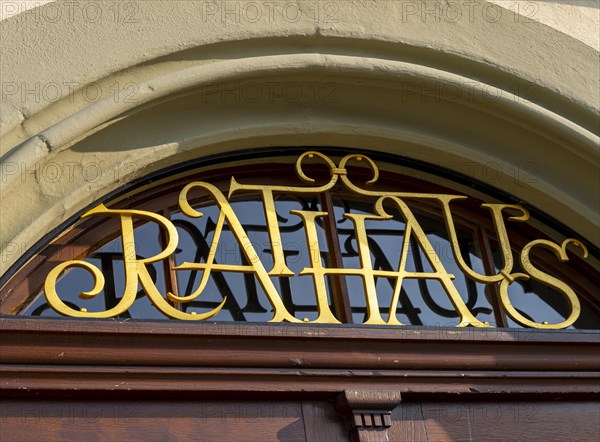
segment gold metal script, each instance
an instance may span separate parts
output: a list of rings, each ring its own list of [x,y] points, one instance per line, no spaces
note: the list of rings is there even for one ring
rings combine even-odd
[[[524,222],[529,219],[529,212],[521,206],[508,204],[482,204],[492,217],[503,262],[502,269],[493,275],[480,274],[468,266],[461,252],[451,210],[451,203],[467,196],[367,190],[356,185],[350,180],[346,166],[350,161],[366,163],[373,175],[366,185],[376,183],[380,172],[372,159],[353,153],[342,158],[338,166],[325,154],[311,151],[301,155],[296,162],[296,174],[308,186],[251,185],[240,183],[232,177],[227,198],[215,185],[198,181],[187,184],[180,193],[179,206],[183,214],[196,219],[204,215],[189,204],[188,195],[192,189],[201,189],[212,197],[220,211],[207,259],[205,263],[185,262],[174,269],[202,271],[202,278],[197,288],[191,293],[179,297],[171,293],[161,294],[150,276],[147,265],[167,258],[175,252],[179,240],[177,230],[171,221],[157,214],[140,210],[112,210],[102,204],[82,215],[82,219],[94,216],[119,217],[125,270],[125,288],[120,302],[109,310],[98,312],[74,309],[61,300],[56,290],[57,281],[66,269],[75,266],[89,271],[94,281],[93,289],[78,295],[83,299],[90,299],[101,293],[105,284],[104,276],[98,268],[86,261],[74,260],[59,264],[48,275],[45,282],[45,293],[48,304],[64,316],[104,318],[115,317],[127,311],[135,300],[139,285],[157,309],[171,318],[186,320],[204,320],[214,317],[224,306],[226,298],[213,310],[203,313],[188,313],[175,308],[171,303],[185,303],[195,300],[203,293],[212,272],[240,272],[253,274],[259,282],[273,310],[272,322],[303,322],[288,311],[271,278],[295,276],[286,263],[275,207],[275,196],[280,193],[314,195],[330,190],[339,180],[349,190],[359,195],[375,198],[374,214],[344,214],[353,223],[360,262],[360,268],[327,268],[322,265],[316,223],[318,218],[329,216],[327,212],[294,210],[289,213],[298,216],[303,223],[310,257],[310,266],[303,269],[297,276],[312,276],[318,312],[316,323],[339,323],[329,306],[325,280],[326,275],[359,276],[362,280],[367,309],[366,324],[384,324],[402,326],[396,315],[403,281],[407,279],[432,279],[440,283],[459,317],[458,327],[491,327],[488,323],[479,321],[468,309],[453,283],[455,276],[447,272],[423,229],[405,199],[428,199],[440,204],[455,261],[460,269],[468,278],[483,284],[499,284],[500,304],[508,316],[525,327],[555,329],[568,327],[577,320],[581,309],[577,295],[566,283],[536,268],[530,261],[531,250],[537,247],[551,250],[561,262],[569,260],[566,249],[569,244],[582,249],[584,259],[588,256],[588,249],[579,240],[567,239],[561,245],[545,240],[533,240],[524,247],[520,255],[521,273],[513,273],[513,255],[503,215],[506,210],[517,211],[518,215],[508,216],[507,221]],[[564,297],[570,306],[570,314],[563,322],[552,324],[535,322],[525,317],[511,303],[508,292],[511,282],[530,278],[554,289]],[[398,266],[394,271],[374,270],[365,224],[366,220],[387,220],[393,217],[384,210],[384,203],[397,209],[405,221],[405,230]],[[233,193],[257,192],[261,195],[274,265],[266,270],[229,201]],[[133,228],[133,218],[156,223],[166,239],[165,249],[150,258],[137,259]],[[215,255],[226,222],[245,256],[247,265],[216,264]],[[392,278],[395,282],[387,322],[382,318],[375,285],[376,277]],[[414,238],[434,272],[413,272],[406,269],[409,243]],[[319,159],[329,168],[330,178],[326,185],[314,186],[315,180],[306,175],[302,165],[306,159]]]

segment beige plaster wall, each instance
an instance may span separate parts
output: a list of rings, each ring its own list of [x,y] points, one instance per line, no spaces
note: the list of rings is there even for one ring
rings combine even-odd
[[[600,0],[489,0],[498,5],[530,20],[543,23],[577,39],[600,51],[600,44]],[[21,13],[51,2],[56,0],[0,0],[0,20],[12,17]],[[447,9],[447,13],[440,11],[439,15],[452,19],[452,9]],[[495,13],[490,9],[489,16],[493,19]],[[448,2],[449,4],[458,2]]]
[[[600,198],[597,113],[600,102],[597,49],[527,16],[524,10],[506,4],[499,14],[496,5],[486,1],[460,2],[460,15],[448,15],[448,1],[380,2],[361,0],[330,2],[305,0],[272,8],[260,2],[77,2],[50,4],[0,21],[2,99],[0,103],[0,204],[1,272],[5,271],[43,235],[96,200],[127,181],[178,162],[215,153],[265,146],[326,145],[385,151],[434,163],[487,182],[493,169],[492,185],[523,200],[565,223],[590,244],[600,244]],[[264,92],[259,100],[234,92],[255,84]],[[299,101],[285,94],[290,85],[302,93]],[[586,17],[597,8],[577,10]]]
[[[517,13],[526,19],[541,22],[579,40],[600,51],[600,0],[490,0],[490,2]]]

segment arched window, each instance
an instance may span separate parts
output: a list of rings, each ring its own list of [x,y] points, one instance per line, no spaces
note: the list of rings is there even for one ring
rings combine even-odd
[[[600,329],[600,309],[594,288],[599,272],[585,261],[589,249],[577,239],[566,240],[559,230],[548,236],[551,228],[526,207],[488,186],[463,180],[459,175],[401,158],[376,154],[346,154],[342,150],[263,152],[256,159],[247,154],[183,164],[130,184],[95,204],[46,244],[2,286],[2,314],[29,316],[67,316],[262,322],[271,321],[393,325],[563,328]]]

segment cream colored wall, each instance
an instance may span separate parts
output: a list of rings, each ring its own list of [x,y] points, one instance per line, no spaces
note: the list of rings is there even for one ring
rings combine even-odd
[[[600,44],[600,0],[493,0],[489,1],[528,19],[538,21],[556,29],[581,41],[600,51]],[[14,1],[0,0],[0,20],[12,17],[23,12],[55,0],[26,0]],[[490,9],[489,16],[493,19],[495,13]],[[448,9],[448,15],[450,16],[452,9]],[[448,4],[459,3],[455,1]]]
[[[54,1],[55,0],[24,0],[20,1],[0,0],[0,20],[7,19],[32,9]]]
[[[597,113],[600,102],[597,49],[515,11],[516,6],[505,5],[501,10],[488,1],[459,2],[460,15],[449,15],[448,2],[303,1],[292,3],[235,2],[74,2],[51,4],[0,21],[2,99],[0,103],[0,193],[2,258],[0,264],[2,273],[46,233],[99,198],[128,181],[177,162],[221,152],[266,146],[326,145],[384,151],[431,162],[489,183],[561,220],[592,244],[600,245],[600,198]],[[259,101],[243,94],[258,86],[262,94]],[[580,9],[581,16],[590,17],[598,8]],[[299,101],[287,93],[293,90],[302,93]]]
[[[579,40],[600,51],[600,0],[490,0],[490,2],[517,13],[527,19],[541,22]]]

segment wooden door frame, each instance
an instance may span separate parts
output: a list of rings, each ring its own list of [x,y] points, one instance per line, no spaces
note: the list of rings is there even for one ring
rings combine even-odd
[[[2,317],[0,323],[2,338],[2,395],[11,397],[50,393],[77,394],[86,391],[138,394],[142,395],[157,391],[168,391],[173,395],[185,395],[193,392],[195,397],[217,391],[237,396],[259,392],[268,396],[306,396],[331,397],[349,388],[399,391],[405,398],[435,396],[492,396],[496,398],[519,396],[578,397],[597,398],[600,393],[598,382],[600,360],[598,331],[546,331],[525,329],[505,330],[467,328],[338,326],[321,324],[186,323],[153,321],[55,319]]]

